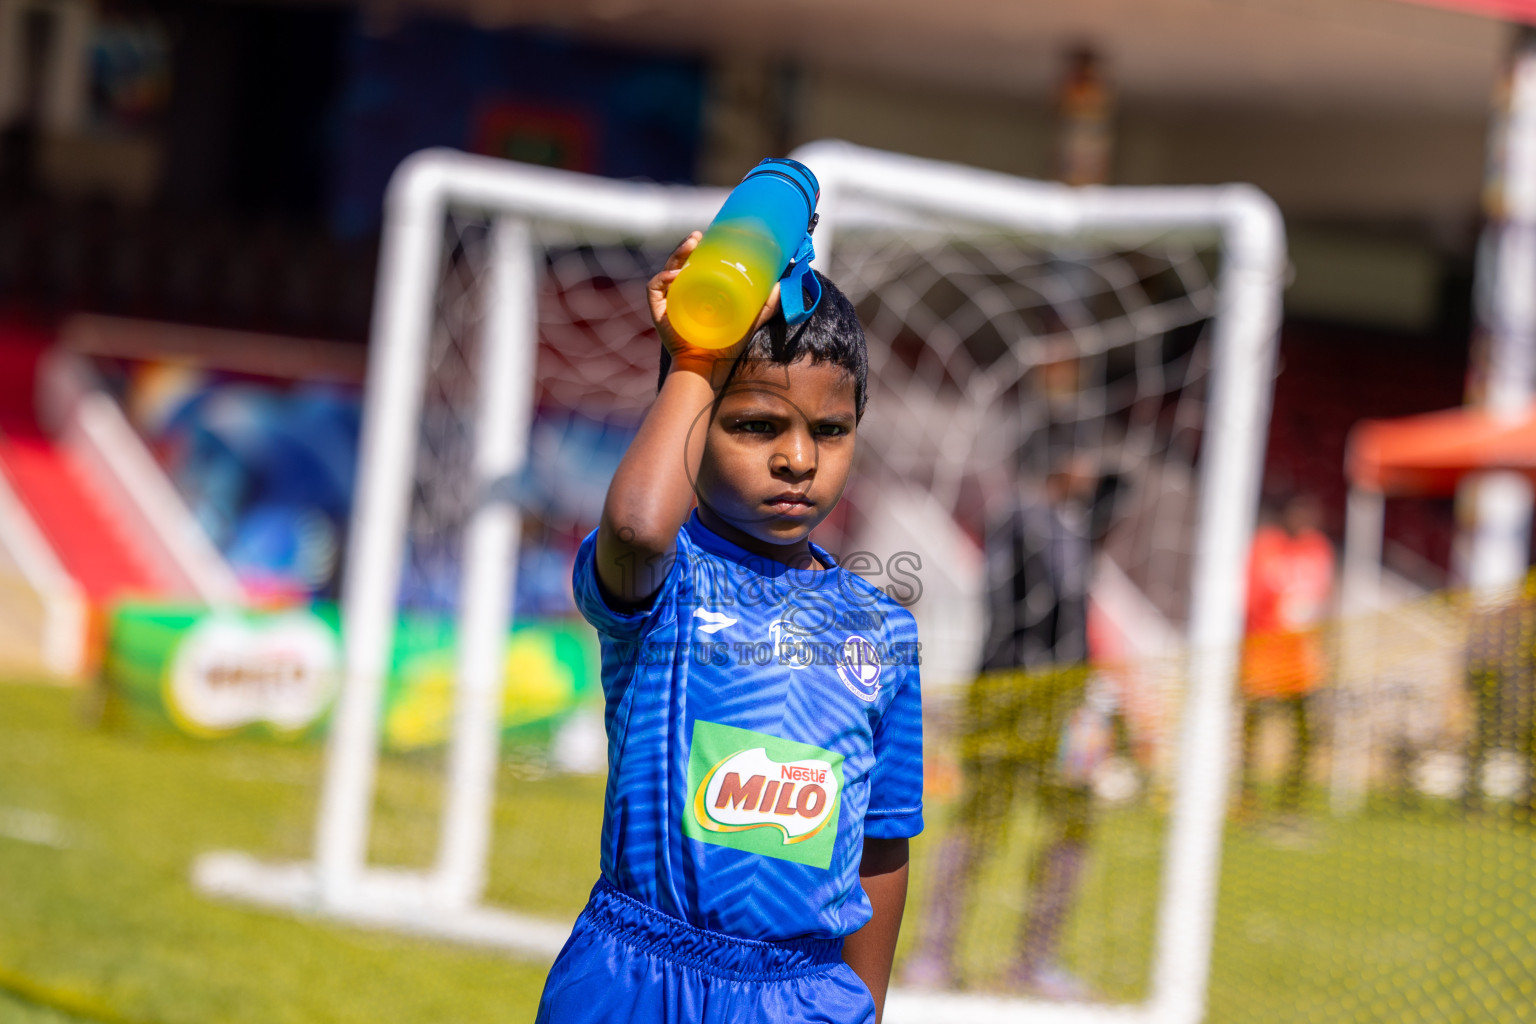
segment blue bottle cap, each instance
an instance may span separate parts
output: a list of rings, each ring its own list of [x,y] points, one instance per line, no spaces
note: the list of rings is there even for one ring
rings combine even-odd
[[[759,175],[772,175],[786,179],[796,186],[805,200],[807,208],[807,231],[813,227],[816,216],[816,207],[819,200],[820,190],[819,183],[813,173],[804,165],[794,160],[786,158],[765,158],[744,176],[743,181]]]

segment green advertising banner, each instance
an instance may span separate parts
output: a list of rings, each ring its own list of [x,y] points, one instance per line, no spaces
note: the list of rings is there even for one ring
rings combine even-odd
[[[118,606],[110,620],[101,678],[116,709],[130,722],[172,728],[197,737],[263,736],[285,740],[308,740],[324,733],[341,674],[341,642],[338,610],[332,605],[281,611],[230,610],[134,603]],[[598,661],[595,638],[583,622],[562,619],[518,623],[509,634],[504,663],[503,736],[510,742],[540,742],[596,688]],[[383,710],[384,748],[399,751],[434,747],[446,741],[452,716],[453,671],[457,654],[453,623],[445,617],[405,616],[398,621]]]

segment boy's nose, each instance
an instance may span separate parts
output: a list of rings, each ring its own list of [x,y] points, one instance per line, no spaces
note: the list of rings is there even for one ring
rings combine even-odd
[[[815,446],[811,439],[800,431],[788,431],[782,436],[782,443],[770,461],[770,469],[777,473],[798,477],[803,476],[815,468],[816,460]]]

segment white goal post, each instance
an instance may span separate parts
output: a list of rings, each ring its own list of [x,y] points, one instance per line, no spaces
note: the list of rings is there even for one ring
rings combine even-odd
[[[373,324],[359,471],[343,595],[345,674],[329,737],[314,861],[272,866],[235,852],[206,855],[194,869],[198,886],[221,896],[552,956],[570,926],[482,906],[495,785],[503,657],[520,521],[517,508],[496,496],[525,460],[532,412],[540,244],[552,238],[638,240],[667,245],[710,220],[725,191],[622,182],[433,149],[408,158],[391,180]],[[817,266],[828,267],[842,233],[870,224],[961,220],[1031,237],[1112,239],[1181,232],[1216,240],[1221,254],[1199,475],[1198,535],[1190,578],[1186,691],[1158,902],[1149,998],[1138,1005],[1052,1004],[962,993],[894,991],[886,1012],[890,1021],[1112,1021],[1189,1024],[1203,1019],[1231,746],[1232,704],[1244,599],[1244,567],[1256,512],[1286,258],[1282,222],[1272,202],[1253,187],[1075,188],[822,141],[791,154],[814,171],[823,185]],[[485,338],[478,367],[472,510],[464,527],[456,708],[437,861],[427,873],[370,868],[366,857],[380,737],[380,715],[401,586],[418,426],[446,217],[452,209],[474,210],[490,222]]]

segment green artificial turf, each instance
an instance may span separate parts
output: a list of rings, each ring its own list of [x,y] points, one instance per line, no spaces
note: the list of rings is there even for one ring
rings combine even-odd
[[[74,694],[37,687],[0,686],[0,810],[0,833],[40,820],[56,823],[56,835],[0,839],[0,977],[25,977],[38,991],[111,1009],[127,1020],[150,1022],[531,1020],[547,966],[493,953],[291,918],[207,900],[189,887],[190,862],[201,851],[236,848],[276,859],[301,859],[309,850],[320,765],[319,750],[235,742],[211,744],[165,736],[121,735],[81,726]],[[491,899],[574,918],[596,873],[601,779],[504,780],[507,794],[497,810],[498,843],[492,868]],[[436,764],[393,760],[381,766],[376,856],[396,864],[429,857],[437,807]],[[9,1014],[27,1002],[12,991],[0,1011]]]
[[[0,1022],[363,1022],[531,1020],[546,966],[499,954],[289,917],[206,900],[189,886],[191,862],[203,850],[238,849],[276,860],[304,858],[309,853],[320,768],[320,750],[235,741],[216,743],[98,729],[81,722],[78,693],[9,684],[0,695]],[[1233,826],[1225,841],[1208,1018],[1215,1022],[1536,1022],[1536,826],[1503,812],[1468,819],[1449,804],[1426,803],[1410,810],[1384,804],[1348,820],[1315,815],[1301,833]],[[488,899],[493,903],[570,920],[579,909],[596,874],[602,779],[550,777],[508,765],[500,781]],[[1065,964],[1108,999],[1135,1000],[1147,994],[1162,842],[1162,817],[1147,807],[1101,813],[1093,836],[1094,848],[1063,943]],[[1027,898],[1020,877],[1038,823],[1023,804],[980,873],[962,951],[968,982],[986,988],[1004,974]],[[379,863],[424,865],[433,857],[441,764],[433,758],[395,759],[381,764],[372,857]],[[914,843],[914,888],[902,941],[907,951],[918,933],[948,809],[930,806],[930,832]]]
[[[90,1019],[75,1016],[37,1004],[25,998],[14,995],[0,988],[0,1024],[76,1024]]]

